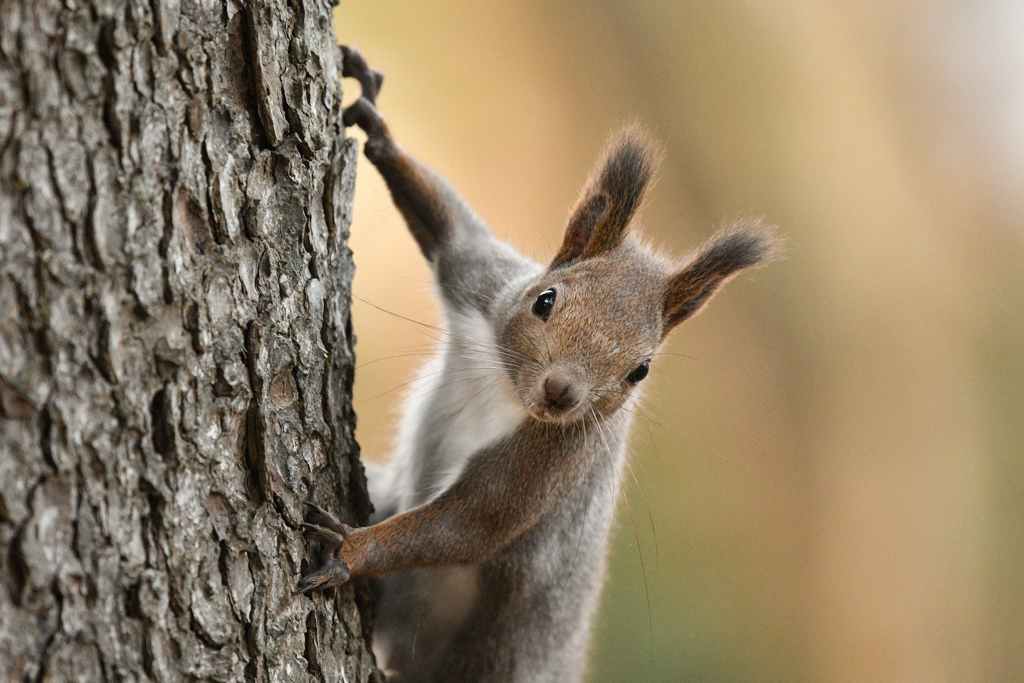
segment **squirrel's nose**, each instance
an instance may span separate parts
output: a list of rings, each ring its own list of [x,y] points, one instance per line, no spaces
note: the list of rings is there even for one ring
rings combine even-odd
[[[543,385],[544,394],[549,406],[564,410],[571,409],[578,401],[578,397],[572,384],[566,378],[554,375],[546,378]]]

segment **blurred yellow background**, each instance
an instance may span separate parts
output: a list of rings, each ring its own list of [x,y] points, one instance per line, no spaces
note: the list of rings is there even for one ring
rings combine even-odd
[[[610,130],[636,117],[667,145],[667,158],[645,211],[645,233],[680,255],[727,219],[753,213],[777,223],[789,241],[785,260],[737,278],[700,317],[682,327],[653,367],[634,445],[603,605],[595,627],[589,681],[1024,681],[1024,21],[1020,0],[858,2],[826,0],[559,3],[512,0],[504,2],[344,2],[336,13],[339,41],[356,45],[387,78],[378,103],[404,145],[451,180],[499,236],[544,261],[560,241],[567,212]],[[423,322],[439,322],[429,274],[375,170],[362,160],[351,243],[357,266],[355,294],[373,305]],[[354,304],[358,362],[356,394],[360,441],[368,458],[385,456],[406,383],[433,343],[420,329],[358,300]]]

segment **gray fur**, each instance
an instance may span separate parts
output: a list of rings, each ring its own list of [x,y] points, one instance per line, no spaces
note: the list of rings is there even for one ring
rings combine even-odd
[[[474,681],[531,682],[579,680],[585,669],[591,619],[596,609],[604,574],[609,533],[619,487],[630,415],[622,410],[601,425],[578,430],[570,451],[550,456],[570,456],[579,463],[569,482],[552,493],[541,522],[489,559],[473,566],[433,567],[394,573],[382,579],[373,647],[390,681]],[[430,493],[399,488],[398,493],[422,500]],[[429,460],[417,469],[429,469],[440,460]],[[450,425],[435,426],[440,432]]]

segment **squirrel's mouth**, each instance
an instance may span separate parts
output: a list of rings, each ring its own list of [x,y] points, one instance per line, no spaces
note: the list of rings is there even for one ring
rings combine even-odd
[[[556,409],[541,405],[535,407],[529,411],[532,416],[539,421],[555,423],[572,421],[576,415],[577,411],[573,409]]]

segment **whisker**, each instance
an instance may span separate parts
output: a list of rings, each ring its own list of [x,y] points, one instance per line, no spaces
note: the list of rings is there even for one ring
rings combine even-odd
[[[565,592],[576,565],[582,545],[582,541],[586,531],[586,527],[587,515],[589,510],[590,494],[590,479],[589,450],[587,446],[586,429],[586,425],[585,420],[581,420],[580,425],[582,429],[583,439],[584,471],[584,485],[581,499],[584,503],[583,517],[581,523],[581,529],[575,553],[559,597]],[[575,519],[576,512],[575,510],[572,519]]]
[[[455,424],[469,405],[473,402],[474,399],[485,391],[499,387],[498,383],[492,383],[469,397],[465,400],[463,406],[455,416],[451,420],[451,424]]]
[[[522,361],[537,363],[537,360],[489,340],[482,340],[441,327],[421,322],[386,309],[368,300],[353,294],[353,298],[362,302],[381,312],[419,327],[424,334],[444,344],[443,338],[450,337],[457,340],[473,342],[482,350],[500,353]],[[440,334],[441,338],[428,334],[422,330],[429,330]]]
[[[642,501],[648,517],[654,542],[655,552],[654,577],[651,584],[657,586],[657,576],[660,557],[660,551],[656,529],[651,508],[643,488],[637,478],[628,457],[624,462],[637,489],[640,493]],[[627,454],[642,467],[642,465],[631,447],[627,446]]]
[[[436,353],[431,351],[424,351],[420,352],[414,352],[392,355],[374,359],[355,366],[357,371],[369,366],[385,361],[411,357],[419,357],[432,355],[436,355]]]
[[[711,446],[698,440],[691,435],[668,426],[662,423],[652,419],[636,411],[623,406],[621,409],[644,421],[662,428],[686,439],[690,442],[708,450],[718,457],[728,462],[734,462],[734,460]]]
[[[500,368],[458,368],[452,369],[444,368],[437,371],[423,374],[416,377],[401,384],[371,397],[360,399],[354,403],[363,403],[377,399],[385,395],[401,389],[408,386],[440,375],[484,369],[498,370]],[[429,387],[431,391],[438,390],[456,382],[462,382],[480,378],[477,376],[472,376],[470,377],[458,378],[451,382],[436,386]]]
[[[653,617],[650,598],[650,591],[646,571],[642,548],[638,531],[625,488],[620,487],[630,520],[633,533],[637,546],[641,567],[647,605],[649,632],[649,652],[653,659]],[[600,436],[605,445],[606,452],[610,461],[611,451],[600,423],[596,424]]]
[[[704,362],[700,358],[676,352],[661,351],[663,352],[656,352],[651,354],[650,353],[651,357],[658,356],[671,356],[683,358],[700,362]]]
[[[399,406],[405,405],[430,393],[434,393],[454,385],[464,383],[469,383],[483,378],[477,375],[472,376],[457,378],[439,385],[431,385],[423,388],[425,393],[413,393],[406,397],[403,401],[399,402]],[[497,384],[493,384],[490,386],[497,386]],[[444,374],[443,372],[437,374]]]

